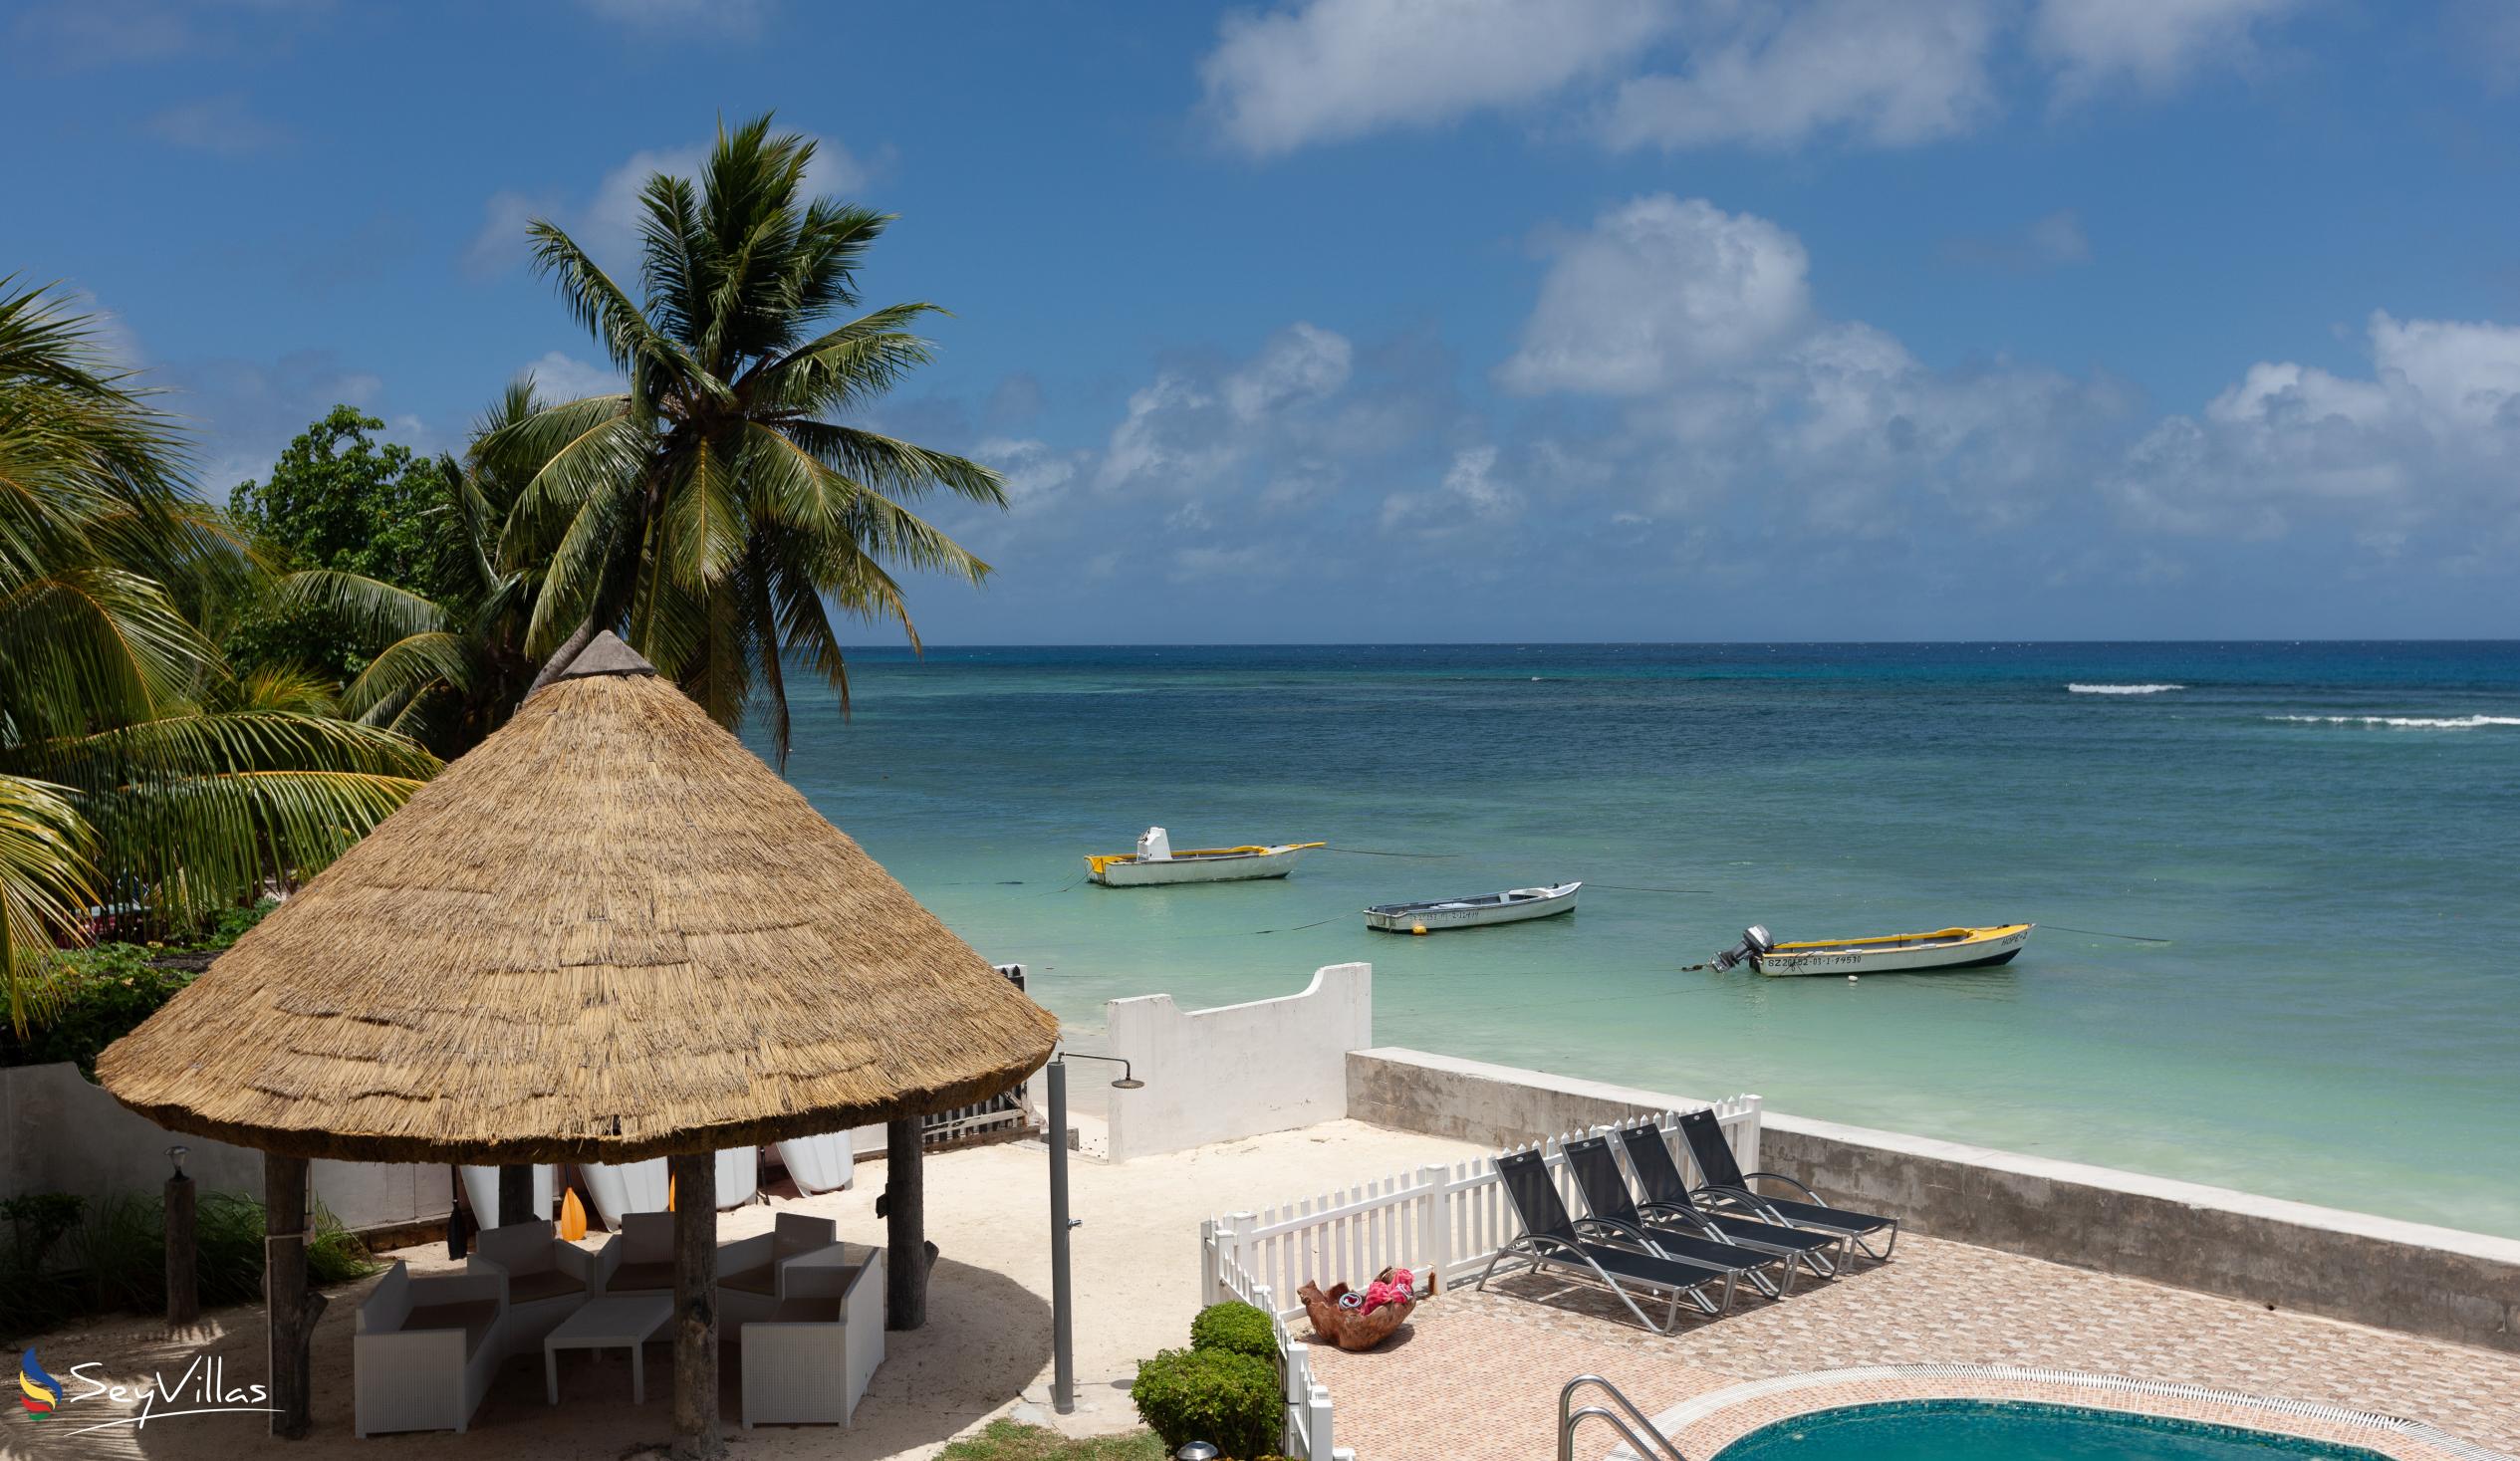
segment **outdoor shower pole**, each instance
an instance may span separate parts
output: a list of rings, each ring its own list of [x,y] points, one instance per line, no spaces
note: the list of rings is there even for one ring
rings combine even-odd
[[[1052,1297],[1054,1320],[1054,1372],[1052,1390],[1054,1410],[1065,1415],[1075,1409],[1069,1204],[1066,1068],[1062,1060],[1055,1058],[1047,1064],[1051,1223]]]

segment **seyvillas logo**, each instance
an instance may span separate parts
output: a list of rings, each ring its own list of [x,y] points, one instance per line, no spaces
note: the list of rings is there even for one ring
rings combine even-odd
[[[20,1365],[20,1381],[24,1408],[39,1417],[49,1415],[63,1403],[62,1385],[40,1365],[35,1349],[31,1347],[22,1353]]]
[[[161,1370],[138,1382],[116,1383],[94,1372],[105,1369],[103,1362],[91,1361],[71,1366],[67,1377],[82,1389],[67,1394],[62,1382],[45,1370],[32,1347],[20,1355],[20,1382],[23,1407],[37,1418],[53,1418],[67,1405],[102,1399],[108,1403],[82,1415],[110,1415],[61,1433],[64,1437],[126,1426],[140,1430],[153,1421],[181,1416],[247,1412],[276,1413],[263,1384],[230,1384],[222,1357],[197,1355],[172,1379]],[[115,1414],[110,1407],[125,1407],[126,1413]]]

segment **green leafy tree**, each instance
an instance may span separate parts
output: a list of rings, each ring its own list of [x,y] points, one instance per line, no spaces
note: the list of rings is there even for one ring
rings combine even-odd
[[[437,560],[434,592],[342,566],[302,570],[283,579],[277,600],[294,621],[315,626],[331,641],[348,647],[361,666],[340,695],[342,711],[362,722],[411,736],[444,758],[459,756],[505,722],[534,679],[538,663],[525,647],[540,576],[501,568],[495,558],[501,527],[524,485],[481,452],[478,445],[540,411],[530,375],[511,385],[475,426],[473,449],[464,462],[441,455],[431,476],[443,499],[424,511],[448,528],[430,548]]]
[[[756,691],[771,718],[771,741],[783,762],[791,742],[782,650],[821,674],[847,700],[846,664],[830,611],[897,623],[918,642],[893,568],[983,579],[988,567],[909,509],[934,491],[1003,507],[1001,479],[985,467],[853,422],[932,353],[909,327],[937,306],[895,304],[830,323],[861,304],[855,277],[889,216],[802,193],[813,140],[771,132],[767,116],[719,135],[698,183],[657,173],[641,192],[641,306],[558,225],[532,223],[536,262],[629,383],[627,391],[556,404],[501,432],[493,448],[532,467],[504,531],[503,559],[544,573],[527,642],[539,656],[580,646],[600,628],[615,627],[724,725],[739,725]]]
[[[96,905],[163,926],[246,900],[263,881],[316,870],[402,802],[436,763],[401,735],[333,718],[326,688],[280,669],[238,677],[184,609],[236,572],[238,552],[219,515],[191,497],[181,478],[182,448],[171,422],[98,347],[92,320],[69,309],[60,295],[0,278],[0,974],[13,1026],[24,1030],[53,947],[85,937]]]
[[[232,492],[228,513],[262,558],[276,569],[352,574],[430,599],[459,588],[464,569],[462,524],[453,511],[457,473],[444,458],[421,458],[404,444],[375,441],[384,422],[343,403],[290,441],[265,481],[246,481]],[[332,630],[331,621],[287,596],[254,591],[272,587],[267,581],[249,580],[224,644],[238,666],[297,664],[347,683],[365,667],[367,656]]]

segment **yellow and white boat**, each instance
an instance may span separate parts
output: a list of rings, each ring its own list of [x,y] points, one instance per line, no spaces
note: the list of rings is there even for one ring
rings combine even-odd
[[[1771,976],[1933,972],[2003,965],[2018,956],[2036,926],[2032,923],[1947,928],[1931,932],[1847,939],[1775,942],[1762,925],[1746,928],[1741,944],[1716,956],[1712,966],[1721,972],[1746,961],[1761,974]]]
[[[1321,842],[1173,852],[1164,829],[1154,826],[1139,837],[1135,853],[1088,855],[1090,879],[1105,886],[1124,887],[1286,877],[1294,870],[1304,851],[1327,846]]]

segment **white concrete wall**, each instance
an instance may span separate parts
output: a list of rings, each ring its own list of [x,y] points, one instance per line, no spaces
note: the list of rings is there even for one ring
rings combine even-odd
[[[184,1166],[202,1191],[231,1191],[259,1198],[264,1190],[261,1152],[193,1136],[171,1133],[123,1106],[69,1063],[41,1066],[0,1069],[0,1199],[36,1192],[68,1192],[95,1200],[114,1195],[157,1194],[171,1171],[165,1148],[178,1143],[189,1147]],[[311,1164],[313,1194],[347,1227],[359,1229],[443,1219],[451,1208],[450,1175],[444,1167],[318,1160]]]
[[[1167,994],[1108,1002],[1107,1051],[1130,1061],[1144,1090],[1109,1092],[1109,1156],[1114,1162],[1339,1118],[1347,1115],[1347,1052],[1373,1045],[1371,964],[1352,963],[1322,967],[1302,992],[1286,997],[1192,1012],[1181,1011]],[[1082,1066],[1072,1070],[1072,1080],[1081,1072],[1104,1073],[1102,1067]]]

